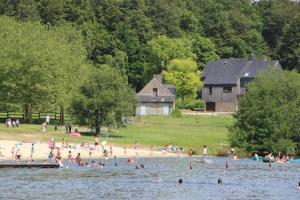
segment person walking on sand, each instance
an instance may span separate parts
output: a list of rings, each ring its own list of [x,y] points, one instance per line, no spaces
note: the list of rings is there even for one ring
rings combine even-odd
[[[35,151],[35,147],[33,142],[31,148],[30,158],[33,159],[33,155]]]

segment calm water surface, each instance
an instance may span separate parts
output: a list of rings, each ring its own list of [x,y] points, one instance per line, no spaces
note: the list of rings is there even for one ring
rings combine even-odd
[[[213,157],[208,159],[213,162],[203,164],[194,162],[192,171],[189,168],[189,158],[147,158],[139,159],[139,162],[145,164],[145,169],[137,169],[132,165],[127,164],[127,160],[123,159],[118,159],[118,166],[114,167],[114,160],[109,160],[105,161],[106,166],[102,169],[86,167],[80,167],[67,163],[64,164],[69,168],[59,169],[0,169],[0,199],[115,199],[136,199],[140,200],[147,199],[178,199],[182,200],[189,199],[269,199],[300,200],[300,191],[296,187],[300,179],[300,164],[272,164],[271,168],[265,163],[243,159],[234,161],[230,159]],[[220,176],[223,181],[223,186],[217,185],[217,180]],[[183,178],[183,184],[177,184],[179,178]],[[228,169],[225,168],[226,161],[228,161]]]

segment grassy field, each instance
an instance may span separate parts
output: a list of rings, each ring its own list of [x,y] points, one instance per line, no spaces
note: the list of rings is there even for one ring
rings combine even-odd
[[[164,116],[146,116],[148,117],[143,117],[138,121],[131,124],[124,128],[116,130],[110,130],[108,134],[114,137],[102,139],[115,144],[130,146],[137,140],[142,146],[148,147],[151,145],[155,145],[155,147],[160,147],[166,144],[179,145],[187,149],[191,148],[198,153],[201,151],[202,145],[206,144],[209,150],[209,154],[217,155],[220,152],[224,152],[224,147],[218,143],[220,142],[224,144],[228,143],[227,138],[227,130],[226,126],[232,123],[232,116],[184,116],[181,118],[176,118]],[[94,137],[90,135],[84,135],[78,138],[69,137],[64,131],[64,127],[59,127],[59,131],[55,132],[52,125],[48,130],[47,133],[41,134],[39,125],[21,125],[21,128],[6,128],[4,124],[0,124],[0,139],[12,140],[31,141],[35,139],[38,139],[42,141],[47,141],[51,138],[55,138],[57,141],[61,141],[63,137],[68,142],[76,143],[87,142],[94,143]],[[82,129],[81,127],[80,131],[89,131],[86,129]]]

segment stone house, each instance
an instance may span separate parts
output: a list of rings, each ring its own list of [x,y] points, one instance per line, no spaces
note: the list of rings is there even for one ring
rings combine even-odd
[[[202,75],[201,79],[204,83],[202,90],[202,98],[206,104],[206,111],[229,112],[236,112],[239,99],[246,91],[246,87],[247,83],[253,80],[257,75],[260,71],[264,71],[270,68],[271,66],[281,68],[279,61],[275,60],[259,60],[251,58],[249,59],[221,59],[217,61],[209,63],[204,69]]]
[[[136,108],[136,115],[168,115],[172,113],[175,108],[175,103],[176,95],[175,88],[173,85],[169,84],[164,84],[162,80],[162,76],[158,74],[154,74],[152,79],[137,95],[139,102],[138,106]]]

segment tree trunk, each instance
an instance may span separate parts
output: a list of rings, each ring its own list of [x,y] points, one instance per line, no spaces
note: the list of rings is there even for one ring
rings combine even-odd
[[[96,110],[95,113],[95,135],[99,135],[101,130],[102,120],[101,122],[99,110]]]
[[[60,108],[60,120],[59,121],[60,125],[63,125],[64,123],[64,109],[62,105]]]
[[[31,111],[31,105],[29,104],[25,104],[24,108],[24,112],[25,122],[29,124],[33,123],[32,122]]]

